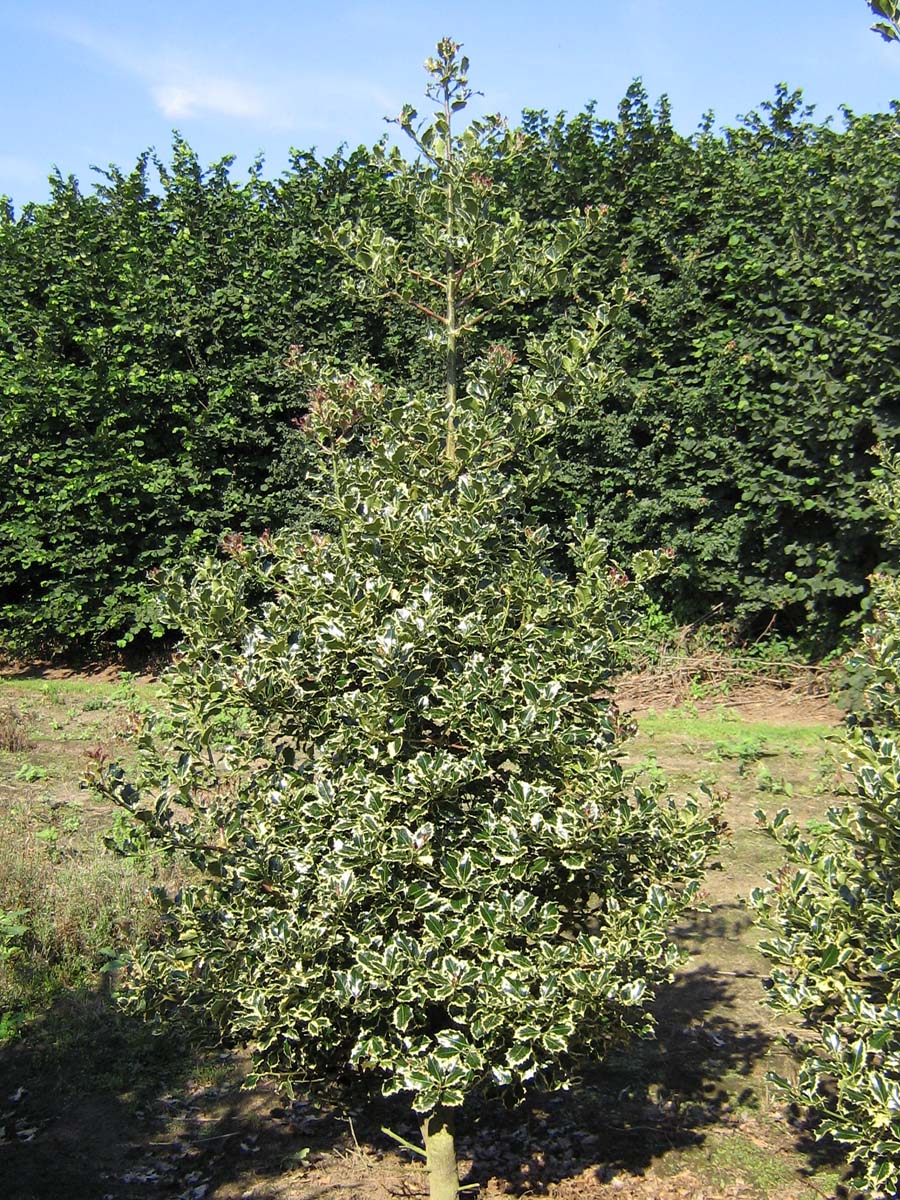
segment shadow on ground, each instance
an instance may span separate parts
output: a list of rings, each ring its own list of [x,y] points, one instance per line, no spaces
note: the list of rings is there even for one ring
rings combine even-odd
[[[508,1114],[481,1112],[473,1136],[461,1139],[461,1152],[473,1161],[468,1181],[482,1183],[502,1175],[508,1191],[541,1195],[568,1177],[581,1175],[592,1166],[597,1182],[607,1182],[619,1174],[641,1175],[666,1153],[702,1144],[708,1128],[733,1122],[736,1109],[755,1105],[755,1092],[749,1081],[755,1065],[770,1045],[771,1037],[762,1028],[731,1020],[726,1013],[734,987],[703,966],[680,977],[660,994],[657,1002],[658,1038],[612,1053],[604,1064],[586,1069],[578,1086],[567,1092],[535,1097],[528,1105]]]
[[[230,1055],[192,1050],[173,1031],[159,1037],[140,1021],[123,1015],[103,989],[67,993],[43,1016],[27,1025],[17,1041],[0,1046],[0,1175],[4,1200],[146,1200],[161,1196],[200,1200],[212,1191],[212,1172],[220,1180],[239,1174],[258,1150],[260,1098],[240,1091],[238,1078],[244,1067]],[[285,1127],[286,1154],[296,1148],[296,1137]]]
[[[284,1101],[272,1087],[239,1088],[247,1064],[236,1054],[190,1053],[176,1037],[154,1038],[141,1023],[126,1019],[100,994],[68,996],[17,1043],[0,1049],[0,1123],[7,1131],[0,1145],[0,1168],[6,1200],[268,1200],[408,1196],[428,1194],[419,1161],[380,1133],[383,1124],[417,1143],[416,1119],[404,1105],[351,1101],[350,1109]],[[702,965],[680,976],[657,1000],[658,1038],[612,1054],[604,1065],[587,1067],[577,1087],[562,1093],[539,1095],[513,1110],[475,1101],[461,1116],[458,1144],[466,1182],[483,1186],[488,1194],[594,1195],[608,1182],[619,1188],[674,1151],[702,1146],[709,1130],[726,1128],[755,1104],[754,1073],[771,1042],[767,1031],[731,1017],[735,982]]]

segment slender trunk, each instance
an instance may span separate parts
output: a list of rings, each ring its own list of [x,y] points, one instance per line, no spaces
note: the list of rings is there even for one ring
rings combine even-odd
[[[447,339],[445,376],[446,392],[447,422],[445,446],[445,456],[451,463],[456,457],[456,432],[455,428],[458,382],[458,365],[457,332],[452,326],[448,326]],[[452,303],[452,291],[448,291],[448,319],[456,319],[451,315]]]
[[[456,436],[455,429],[459,366],[458,336],[456,302],[456,263],[452,248],[455,220],[455,201],[452,172],[453,160],[453,145],[451,132],[452,114],[449,94],[445,93],[446,144],[445,157],[446,185],[446,223],[448,239],[448,247],[446,263],[447,277],[446,300],[446,358],[445,371],[447,422],[445,449],[446,458],[452,462],[456,457]]]
[[[423,1120],[421,1130],[426,1152],[426,1168],[428,1173],[430,1200],[458,1200],[459,1190],[459,1179],[454,1136],[455,1110],[448,1108],[438,1108]]]

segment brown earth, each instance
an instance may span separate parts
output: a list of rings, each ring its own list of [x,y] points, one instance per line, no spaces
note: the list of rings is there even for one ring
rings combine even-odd
[[[13,1107],[17,1114],[0,1145],[0,1167],[6,1200],[309,1200],[335,1196],[361,1200],[427,1196],[427,1179],[420,1161],[395,1148],[376,1123],[385,1119],[409,1140],[416,1137],[413,1124],[395,1109],[372,1105],[364,1115],[283,1103],[272,1089],[259,1086],[248,1094],[232,1081],[162,1096],[144,1110],[130,1111],[103,1095],[76,1095],[62,1112],[56,1096],[25,1094]],[[715,1105],[690,1111],[647,1101],[616,1101],[616,1118],[609,1117],[607,1096],[589,1087],[564,1097],[552,1096],[510,1113],[482,1108],[475,1124],[464,1120],[459,1142],[461,1177],[484,1200],[510,1195],[621,1200],[806,1200],[834,1194],[792,1168],[798,1138],[786,1125],[780,1139],[753,1115],[721,1112]],[[0,1075],[6,1088],[9,1075],[4,1062]]]

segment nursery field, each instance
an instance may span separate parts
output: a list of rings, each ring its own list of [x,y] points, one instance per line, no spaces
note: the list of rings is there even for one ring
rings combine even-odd
[[[178,869],[147,848],[123,858],[125,832],[120,818],[80,783],[92,759],[128,757],[128,735],[158,698],[153,681],[109,672],[101,676],[0,677],[0,1172],[7,1200],[211,1200],[415,1196],[428,1193],[420,1163],[380,1132],[382,1125],[413,1139],[407,1111],[382,1102],[341,1110],[285,1101],[272,1087],[241,1088],[246,1066],[241,1050],[189,1049],[171,1029],[161,1038],[114,1008],[118,955],[130,937],[151,934],[155,918],[145,896],[150,885],[173,880]],[[723,795],[728,836],[705,886],[705,908],[676,931],[688,955],[676,980],[658,999],[658,1037],[584,1068],[578,1087],[507,1111],[480,1106],[459,1129],[459,1150],[471,1194],[573,1197],[692,1197],[784,1200],[841,1195],[842,1161],[814,1147],[799,1114],[787,1115],[766,1081],[766,1071],[791,1072],[790,1041],[804,1033],[778,1020],[763,1006],[765,970],[744,898],[779,865],[774,847],[758,829],[753,812],[789,806],[801,820],[822,815],[840,787],[840,767],[828,740],[841,720],[837,708],[803,684],[698,690],[674,708],[647,698],[647,689],[631,683],[618,699],[637,716],[638,731],[627,747],[628,765],[667,779],[678,794],[705,785]]]

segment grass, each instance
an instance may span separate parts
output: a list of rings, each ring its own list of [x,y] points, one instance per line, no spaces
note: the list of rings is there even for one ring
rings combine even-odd
[[[704,890],[708,912],[696,914],[676,932],[688,958],[673,989],[659,1001],[660,1041],[643,1051],[651,1064],[662,1059],[681,1103],[703,1104],[715,1115],[700,1145],[666,1157],[665,1172],[685,1170],[700,1174],[710,1186],[722,1188],[740,1179],[752,1193],[764,1197],[801,1194],[833,1195],[839,1173],[831,1163],[811,1168],[803,1139],[785,1122],[781,1103],[766,1079],[768,1071],[792,1072],[793,1060],[783,1038],[797,1032],[764,1005],[766,964],[755,948],[759,939],[746,903],[749,892],[780,866],[775,847],[753,817],[759,807],[772,812],[786,805],[801,822],[819,817],[838,799],[841,771],[836,726],[799,707],[795,719],[756,720],[724,704],[702,713],[690,706],[642,715],[626,761],[665,777],[676,791],[689,790],[701,778],[722,797],[728,836],[722,847],[720,868],[708,875]],[[699,1085],[690,1081],[700,1063]],[[695,1031],[694,1045],[686,1031]]]
[[[157,921],[145,899],[148,886],[163,872],[162,864],[151,856],[127,859],[111,854],[105,841],[115,830],[114,816],[81,786],[91,749],[119,755],[128,754],[124,737],[134,720],[136,695],[129,685],[68,681],[3,681],[0,685],[0,705],[18,714],[18,723],[28,729],[28,739],[0,749],[0,946],[4,945],[3,918],[5,914],[7,955],[0,957],[0,1037],[12,1037],[30,1018],[42,1015],[64,994],[102,985],[104,971],[131,940],[150,937]]]
[[[691,707],[674,708],[664,713],[652,711],[641,714],[639,721],[639,736],[643,738],[661,738],[677,741],[717,744],[734,744],[749,740],[766,743],[787,753],[803,748],[820,749],[822,741],[833,736],[836,732],[833,724],[816,721],[786,724],[782,721],[769,721],[751,720],[738,715],[735,709],[720,704],[714,711],[701,714]]]
[[[676,931],[687,956],[684,969],[657,1004],[659,1036],[586,1073],[582,1088],[550,1106],[557,1129],[603,1129],[595,1155],[624,1172],[700,1178],[708,1196],[738,1194],[775,1200],[833,1193],[841,1167],[812,1162],[801,1137],[787,1123],[765,1077],[768,1069],[791,1070],[789,1053],[780,1039],[790,1028],[763,1005],[765,965],[755,948],[757,939],[744,899],[779,863],[752,815],[757,808],[789,806],[801,821],[821,816],[835,795],[840,776],[828,740],[836,728],[808,713],[764,721],[723,705],[702,713],[690,705],[642,716],[625,762],[667,780],[676,792],[694,789],[700,778],[722,793],[730,837],[706,883],[707,912],[697,913]],[[157,699],[155,687],[135,680],[98,682],[76,679],[0,679],[0,1087],[13,1094],[26,1078],[31,1092],[46,1091],[45,1119],[63,1124],[76,1119],[66,1107],[76,1093],[85,1112],[101,1111],[126,1143],[148,1111],[163,1112],[165,1095],[204,1085],[216,1099],[204,1121],[219,1121],[223,1094],[242,1072],[241,1062],[190,1054],[178,1037],[156,1038],[148,1028],[119,1014],[110,1000],[117,957],[132,940],[153,937],[157,918],[145,899],[148,888],[172,870],[148,852],[122,858],[109,848],[128,841],[122,818],[100,803],[80,783],[92,755],[129,756],[128,735]],[[85,1165],[86,1176],[60,1175],[59,1194],[78,1200],[95,1194],[96,1170]],[[287,1159],[305,1162],[303,1147],[280,1139],[273,1150],[272,1173]],[[253,1095],[229,1107],[229,1120],[247,1120]],[[24,1194],[53,1196],[57,1185],[47,1177]],[[96,1154],[124,1170],[111,1145],[98,1143]],[[247,1170],[243,1160],[232,1165],[236,1191]],[[728,1192],[738,1178],[744,1191]]]

